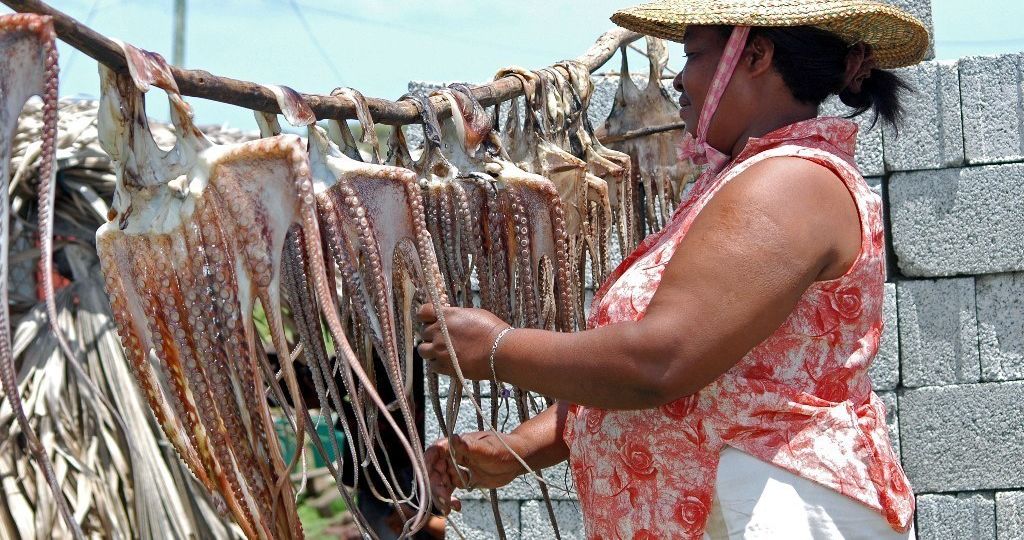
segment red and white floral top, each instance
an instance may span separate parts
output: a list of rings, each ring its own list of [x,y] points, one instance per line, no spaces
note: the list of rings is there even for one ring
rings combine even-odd
[[[723,185],[758,161],[780,156],[796,156],[827,166],[843,181],[855,200],[862,227],[862,248],[850,271],[836,280],[812,283],[782,326],[719,378],[695,394],[653,410],[614,411],[574,406],[563,433],[570,450],[570,462],[589,539],[701,538],[712,505],[719,452],[727,445],[824,485],[879,511],[896,531],[909,530],[914,510],[914,496],[889,439],[883,404],[873,392],[867,370],[878,349],[883,322],[882,311],[885,271],[884,233],[880,198],[869,189],[853,162],[857,125],[840,118],[821,118],[796,123],[749,142],[739,156],[719,174],[700,179],[664,229],[646,239],[612,274],[594,297],[588,324],[590,328],[641,319],[661,280],[664,269],[701,209]]]

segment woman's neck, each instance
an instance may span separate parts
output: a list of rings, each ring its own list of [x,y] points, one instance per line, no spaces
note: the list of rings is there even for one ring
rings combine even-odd
[[[818,109],[817,105],[801,104],[794,104],[781,110],[775,109],[759,117],[755,117],[738,139],[732,149],[731,155],[733,159],[741,153],[750,138],[761,137],[778,129],[797,122],[812,119],[818,116]]]

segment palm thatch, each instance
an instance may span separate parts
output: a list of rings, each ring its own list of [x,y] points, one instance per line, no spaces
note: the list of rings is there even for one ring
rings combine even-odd
[[[95,101],[65,100],[60,103],[57,155],[56,258],[65,287],[58,293],[59,324],[71,338],[85,376],[61,354],[47,324],[45,312],[36,292],[37,247],[35,193],[42,121],[41,103],[29,102],[22,114],[12,150],[10,292],[18,383],[32,426],[47,449],[60,483],[85,534],[97,538],[240,538],[238,528],[222,517],[204,491],[171,450],[137,387],[116,334],[93,243],[95,230],[105,220],[115,181],[108,159],[97,142]],[[30,457],[6,398],[0,401],[0,537],[13,539],[58,538],[69,536],[41,472]],[[240,132],[213,128],[206,133],[219,142],[236,142],[245,138]],[[175,137],[169,128],[152,123],[158,142],[171,142]]]

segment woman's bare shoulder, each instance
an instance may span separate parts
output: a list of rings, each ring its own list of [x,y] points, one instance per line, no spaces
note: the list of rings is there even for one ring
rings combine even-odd
[[[833,274],[840,275],[856,257],[861,243],[859,213],[849,189],[833,170],[816,162],[793,156],[767,158],[751,166],[727,184],[715,198],[720,198],[719,203],[760,213],[768,216],[783,229],[805,238],[813,237],[815,241],[809,243],[826,252],[824,257],[830,262],[823,271],[821,279],[828,279]]]

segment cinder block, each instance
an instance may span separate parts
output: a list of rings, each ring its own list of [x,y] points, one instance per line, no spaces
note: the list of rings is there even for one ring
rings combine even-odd
[[[449,393],[452,386],[453,379],[447,376],[442,375],[439,378],[438,384],[439,388],[438,390],[441,397],[446,397]],[[491,386],[489,381],[480,381],[480,395],[485,397],[490,395]],[[464,396],[469,396],[473,388],[472,381],[467,380],[463,393]],[[507,385],[504,386],[510,389],[511,387]]]
[[[520,513],[521,517],[522,535],[523,539],[532,539],[555,538],[550,523],[549,512],[543,501],[528,501],[522,503]],[[558,527],[560,537],[564,540],[584,540],[585,538],[581,512],[577,503],[573,501],[553,501],[552,507]]]
[[[619,77],[609,76],[597,76],[592,78],[594,85],[594,90],[592,95],[588,112],[589,120],[596,129],[602,127],[607,119],[614,103],[615,97],[620,81]],[[645,84],[646,80],[641,82],[634,78],[634,82],[641,84]]]
[[[893,447],[896,452],[897,456],[901,455],[898,400],[895,392],[878,392],[877,394],[885,406],[886,412],[886,422]]]
[[[498,537],[495,520],[490,502],[482,500],[467,500],[462,502],[462,511],[450,513],[446,534],[446,538],[464,538],[470,540],[492,540]],[[521,538],[519,501],[501,501],[499,505],[499,511],[502,517],[502,522],[506,537],[510,540],[517,540]]]
[[[883,201],[883,207],[885,202],[884,199],[884,190],[883,185],[884,181],[884,177],[880,176],[872,176],[868,177],[865,177],[865,181],[871,190],[881,197]]]
[[[1024,487],[1024,421],[1024,381],[909,389],[900,395],[899,406],[901,448],[904,467],[916,492],[942,492],[1017,489]]]
[[[889,180],[889,207],[894,247],[900,269],[904,275],[928,277],[1024,271],[1024,195],[1024,163],[990,166],[903,173],[894,173]]]
[[[1024,139],[1021,128],[1024,112],[1021,107],[1021,54],[1008,54],[996,56],[973,56],[960,59],[960,72],[962,111],[965,145],[965,156],[968,163],[973,164],[999,163],[1024,159]]]
[[[973,493],[975,494],[941,495],[922,495],[917,498],[917,528],[918,540],[979,540],[996,538],[996,503],[990,495]]]
[[[1024,540],[1024,492],[1018,491],[996,493],[996,524],[998,540]]]
[[[1024,379],[1024,273],[981,276],[977,279],[977,304],[982,375],[984,380],[993,381]]]
[[[974,278],[955,278],[936,280],[904,281],[898,283],[899,328],[903,386],[911,387],[976,382],[981,378],[978,345]]]
[[[478,432],[477,413],[468,398],[463,398],[459,408],[458,415],[454,428],[455,433]],[[513,400],[509,399],[507,403],[503,401],[500,405],[497,424],[499,432],[508,432],[518,426],[518,410]],[[428,405],[425,417],[425,440],[428,444],[442,437],[442,432],[432,407]],[[490,397],[484,397],[479,401],[484,414],[484,422],[485,426],[489,424],[490,416]],[[445,400],[441,399],[442,414],[446,406]]]
[[[894,390],[899,383],[899,338],[897,304],[897,289],[895,283],[886,283],[883,307],[884,325],[878,352],[869,369],[869,374],[875,391]]]
[[[883,137],[885,166],[887,171],[905,171],[963,166],[964,160],[963,129],[961,115],[959,72],[957,62],[928,62],[896,71],[904,77],[914,91],[904,94],[904,124],[898,130],[883,123]]]
[[[871,190],[880,197],[881,201],[884,220],[884,225],[886,261],[886,281],[892,281],[896,274],[895,256],[892,250],[891,234],[889,229],[887,215],[888,198],[886,186],[888,181],[887,177],[875,176],[865,177],[866,183]]]
[[[925,59],[930,60],[934,58],[934,29],[932,11],[932,0],[883,0],[885,3],[893,5],[907,12],[917,18],[927,27],[930,38],[930,45]]]
[[[883,142],[883,135],[880,123],[876,123],[872,126],[873,113],[867,112],[852,119],[858,124],[860,130],[857,136],[857,145],[855,155],[856,163],[863,176],[880,176],[885,174]],[[841,102],[837,96],[832,96],[822,104],[819,114],[824,116],[846,117],[853,111]]]

